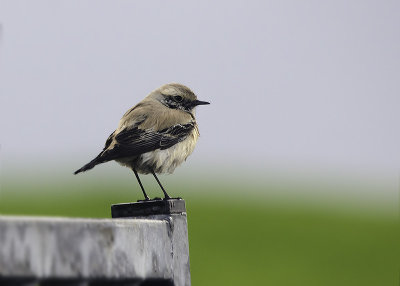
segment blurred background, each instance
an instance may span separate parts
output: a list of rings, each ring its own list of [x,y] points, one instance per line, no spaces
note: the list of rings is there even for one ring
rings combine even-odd
[[[188,213],[192,285],[398,285],[399,272],[398,223],[400,139],[399,129],[400,51],[400,1],[196,1],[17,1],[0,0],[0,214],[69,216],[74,217],[110,217],[110,204],[141,200],[140,189],[131,171],[113,162],[101,165],[83,175],[73,176],[72,172],[96,156],[124,113],[151,91],[165,83],[178,82],[189,86],[201,100],[211,101],[211,105],[198,107],[197,116],[201,135],[194,153],[174,174],[160,177],[169,194],[186,199]],[[143,175],[144,184],[154,198],[162,193],[152,178]]]

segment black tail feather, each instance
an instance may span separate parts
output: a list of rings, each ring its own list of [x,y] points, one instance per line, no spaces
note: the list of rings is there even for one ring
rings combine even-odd
[[[81,168],[75,171],[74,173],[75,175],[81,172],[83,172],[89,170],[93,168],[97,165],[104,162],[105,161],[100,159],[101,153],[97,156],[97,157],[85,165]]]

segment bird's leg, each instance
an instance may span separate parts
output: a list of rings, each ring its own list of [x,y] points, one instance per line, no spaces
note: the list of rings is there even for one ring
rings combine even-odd
[[[138,174],[136,170],[133,167],[132,169],[138,181],[140,186],[145,198],[145,200],[150,200],[150,199],[147,195],[142,184]]]
[[[157,182],[161,188],[163,192],[165,197],[163,198],[166,199],[170,199],[170,197],[165,190],[161,184],[154,171],[152,171],[152,173],[155,178]]]

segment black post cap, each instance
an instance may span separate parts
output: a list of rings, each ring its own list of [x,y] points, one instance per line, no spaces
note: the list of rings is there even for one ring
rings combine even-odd
[[[115,204],[111,206],[111,212],[112,218],[142,217],[145,216],[165,214],[177,214],[186,212],[185,201],[182,199],[168,199],[166,200],[158,199],[156,200],[145,200],[132,203],[127,203]]]

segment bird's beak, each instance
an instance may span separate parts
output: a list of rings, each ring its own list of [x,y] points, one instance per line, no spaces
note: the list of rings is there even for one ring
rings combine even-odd
[[[195,100],[194,102],[193,100],[193,106],[202,105],[207,105],[211,103],[204,101]]]

